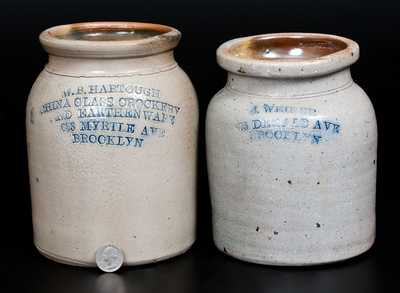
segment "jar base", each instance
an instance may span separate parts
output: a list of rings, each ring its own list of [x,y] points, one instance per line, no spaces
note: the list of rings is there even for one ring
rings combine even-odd
[[[55,262],[67,265],[81,267],[95,267],[97,266],[95,262],[86,262],[66,257],[55,254],[48,251],[40,247],[35,243],[34,245],[41,255]],[[138,261],[130,261],[124,262],[123,266],[133,266],[154,263],[162,261],[178,256],[187,252],[193,245],[195,241],[191,241],[190,245],[186,246],[182,249],[176,252],[171,253],[161,257],[144,260]]]
[[[258,259],[249,257],[245,255],[231,254],[225,247],[220,247],[215,243],[216,247],[223,253],[229,256],[242,261],[261,265],[276,266],[286,266],[291,267],[291,266],[295,267],[304,266],[315,266],[336,263],[348,260],[356,257],[367,252],[373,245],[375,241],[375,238],[369,242],[364,245],[359,249],[353,253],[349,253],[348,255],[342,257],[327,259],[322,261],[317,259],[305,261],[290,261],[268,260]]]

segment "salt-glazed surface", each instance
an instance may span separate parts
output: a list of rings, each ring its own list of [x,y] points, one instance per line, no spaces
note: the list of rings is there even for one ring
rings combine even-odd
[[[141,23],[113,22],[101,22],[58,26],[45,31],[40,36],[41,43],[49,55],[49,62],[34,84],[27,105],[27,134],[35,245],[45,255],[57,261],[75,265],[96,266],[95,255],[98,248],[111,245],[123,253],[125,266],[153,262],[180,254],[187,250],[195,240],[195,173],[198,119],[198,109],[195,91],[190,81],[174,60],[173,50],[180,40],[180,34],[176,29],[161,25]]]
[[[214,238],[216,246],[225,253],[243,260],[262,264],[283,265],[310,265],[338,261],[355,256],[369,249],[375,239],[375,191],[376,179],[377,127],[373,108],[366,94],[352,79],[349,67],[359,58],[359,47],[354,41],[337,36],[318,34],[284,33],[241,38],[226,42],[217,50],[217,58],[220,66],[228,71],[228,83],[212,100],[208,109],[206,130],[208,167],[212,201]]]

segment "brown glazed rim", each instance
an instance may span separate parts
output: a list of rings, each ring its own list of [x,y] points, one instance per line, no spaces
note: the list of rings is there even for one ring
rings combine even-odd
[[[274,34],[266,34],[234,39],[222,44],[217,51],[217,59],[220,66],[229,71],[237,74],[255,76],[274,78],[298,78],[316,76],[327,74],[344,69],[358,60],[359,56],[359,47],[357,43],[349,39],[334,35],[310,33],[278,33]]]
[[[49,54],[58,56],[82,58],[113,58],[136,57],[153,55],[172,50],[176,47],[179,42],[181,35],[179,31],[172,27],[158,24],[135,22],[88,22],[86,23],[79,23],[63,25],[52,27],[42,32],[39,38],[42,45]],[[104,39],[90,40],[78,38],[67,38],[75,33],[87,33],[124,31],[129,32],[137,31],[146,31],[152,33],[148,36],[145,36],[141,38],[131,39],[116,38],[112,39]]]

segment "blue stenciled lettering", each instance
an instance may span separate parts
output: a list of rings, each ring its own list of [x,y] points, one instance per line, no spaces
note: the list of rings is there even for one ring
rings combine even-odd
[[[132,137],[128,136],[122,136],[116,135],[118,136],[105,135],[101,134],[99,135],[95,134],[77,133],[72,133],[72,143],[77,144],[89,144],[110,145],[123,146],[142,147],[144,142],[143,138]]]
[[[314,145],[318,145],[340,134],[341,126],[339,122],[327,119],[321,119],[315,120],[308,116],[307,118],[301,117],[283,117],[269,118],[267,119],[261,118],[238,122],[236,127],[242,132],[249,133],[251,141],[261,140],[265,139],[270,140],[292,142],[308,142]],[[277,106],[273,104],[264,104],[265,111],[270,113],[275,112],[293,113],[295,108],[290,106]],[[311,108],[301,108],[304,109],[310,109],[315,110]]]

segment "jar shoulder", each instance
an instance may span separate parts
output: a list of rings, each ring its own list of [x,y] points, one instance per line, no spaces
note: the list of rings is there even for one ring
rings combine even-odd
[[[355,121],[362,121],[366,120],[376,125],[374,108],[368,96],[362,88],[355,83],[348,87],[338,91],[334,91],[328,94],[316,95],[311,95],[303,97],[287,97],[287,98],[246,94],[246,93],[235,91],[227,87],[225,87],[215,94],[208,106],[207,115],[207,119],[233,119],[256,115],[283,116],[291,115],[314,116],[318,115],[327,116],[338,116],[351,119]]]
[[[186,103],[197,104],[197,97],[196,92],[191,81],[185,72],[177,65],[174,69],[153,74],[139,74],[123,76],[119,76],[79,77],[55,74],[49,72],[44,69],[39,75],[34,83],[30,92],[27,104],[28,108],[32,104],[49,102],[67,97],[73,97],[85,95],[89,96],[94,95],[100,96],[105,95],[123,95],[123,94],[137,98],[148,99],[165,99],[180,103]]]

